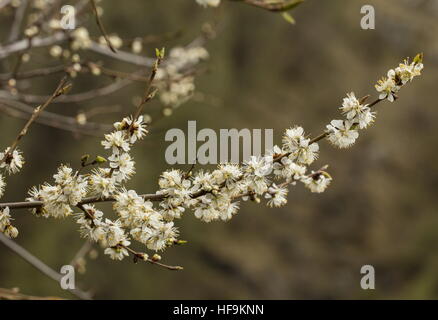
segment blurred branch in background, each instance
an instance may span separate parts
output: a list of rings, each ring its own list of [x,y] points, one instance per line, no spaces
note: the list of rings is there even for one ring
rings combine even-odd
[[[0,300],[64,300],[63,298],[57,297],[42,297],[26,295],[19,292],[21,291],[17,288],[8,289],[0,288]]]
[[[8,238],[0,232],[0,241],[9,249],[14,253],[19,256],[39,271],[51,279],[59,283],[60,283],[61,279],[63,276],[48,266],[14,241]],[[77,297],[85,300],[89,300],[93,297],[89,293],[85,292],[80,289],[68,289],[68,291]]]
[[[62,115],[46,111],[45,110],[34,122],[58,129],[72,132],[81,135],[102,136],[102,134],[111,130],[112,126],[104,124],[90,122],[80,123],[77,118]],[[21,102],[6,100],[0,98],[0,110],[9,116],[21,119],[29,119],[29,117],[33,112],[33,108]]]
[[[239,2],[259,8],[270,11],[275,12],[280,12],[289,11],[293,9],[305,1],[306,0],[231,0],[229,1]]]

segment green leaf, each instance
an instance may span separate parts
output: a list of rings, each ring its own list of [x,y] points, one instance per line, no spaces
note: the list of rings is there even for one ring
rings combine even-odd
[[[305,1],[303,0],[293,0],[295,1],[291,1],[287,3],[286,2],[283,8],[286,11],[292,10],[293,9]]]
[[[296,23],[295,19],[287,12],[283,12],[282,15],[283,18],[289,23],[293,25]]]
[[[95,160],[96,163],[105,163],[107,161],[104,157],[100,156],[97,156]]]
[[[420,54],[417,54],[413,61],[416,64],[422,63],[423,61],[423,53],[418,53]]]
[[[165,54],[165,50],[164,46],[161,50],[156,48],[155,50],[156,52],[156,57],[162,59],[163,59]]]

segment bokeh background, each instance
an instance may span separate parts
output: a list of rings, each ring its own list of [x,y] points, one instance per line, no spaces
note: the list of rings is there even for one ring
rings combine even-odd
[[[339,117],[338,107],[347,92],[355,91],[358,96],[375,95],[374,82],[406,57],[423,51],[425,55],[425,74],[401,90],[399,102],[379,104],[376,124],[362,133],[354,148],[340,151],[321,141],[321,158],[314,164],[315,168],[329,163],[334,182],[324,194],[312,194],[299,185],[291,189],[288,206],[280,209],[270,209],[262,205],[245,203],[237,216],[229,222],[202,223],[189,213],[179,222],[181,236],[189,244],[171,248],[162,254],[164,263],[184,265],[184,271],[173,272],[145,264],[134,264],[128,259],[119,263],[111,261],[100,252],[97,259],[87,259],[86,273],[76,276],[81,288],[93,290],[98,299],[364,299],[399,298],[438,299],[438,150],[437,106],[438,60],[438,2],[434,0],[307,1],[292,13],[297,22],[293,27],[279,15],[226,0],[219,9],[203,9],[192,0],[104,1],[104,21],[108,31],[130,38],[140,35],[154,35],[178,31],[180,36],[150,44],[151,54],[154,47],[184,45],[197,36],[205,23],[217,23],[217,36],[205,44],[212,58],[205,64],[207,71],[198,77],[196,97],[176,110],[171,117],[160,118],[161,107],[158,101],[151,102],[146,111],[155,119],[150,134],[134,151],[138,173],[128,186],[145,193],[155,191],[160,173],[166,169],[164,133],[171,128],[187,129],[187,120],[197,120],[198,128],[274,128],[275,142],[279,143],[284,129],[298,124],[314,135],[319,134],[330,120]],[[102,153],[98,137],[80,136],[35,123],[21,144],[27,163],[21,174],[9,177],[7,191],[2,201],[21,201],[30,187],[49,180],[60,163],[79,164],[80,155]],[[35,218],[25,210],[14,212],[15,223],[21,232],[17,242],[57,271],[71,260],[83,243],[73,219],[61,221]],[[52,281],[0,245],[0,288],[19,287],[23,293],[74,298]],[[134,110],[133,97],[142,93],[142,84],[134,84],[116,94],[79,104],[54,104],[49,111],[75,116],[79,111],[99,106],[121,105],[123,113],[101,115],[93,120],[108,124]],[[24,122],[0,113],[1,147],[9,145]],[[360,267],[367,264],[374,265],[376,272],[376,290],[363,291],[360,286]],[[366,4],[374,5],[376,12],[376,30],[360,29],[360,8]],[[33,83],[26,91],[35,94],[49,94],[60,77],[54,75]],[[79,76],[74,82],[74,93],[104,84],[103,80]],[[49,61],[47,54],[41,53],[22,69]],[[6,34],[11,19],[2,16],[0,22],[1,36]],[[114,68],[130,72],[137,69],[129,64],[113,63]],[[99,32],[91,22],[90,29],[96,36]]]

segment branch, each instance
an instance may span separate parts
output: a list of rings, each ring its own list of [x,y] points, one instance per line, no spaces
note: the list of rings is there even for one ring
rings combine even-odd
[[[49,46],[67,39],[68,35],[63,32],[58,32],[54,34],[46,37],[37,37],[33,38],[32,43],[32,47],[35,48]],[[16,52],[20,51],[25,50],[28,45],[28,39],[26,38],[10,44],[5,46],[0,46],[0,60]]]
[[[101,45],[93,41],[88,49],[89,50],[104,55],[106,55],[115,59],[137,65],[144,66],[152,66],[154,62],[154,58],[145,57],[134,54],[124,51],[118,50],[117,54],[113,52],[107,47]],[[1,51],[0,56],[1,58]]]
[[[164,49],[162,49],[162,51],[157,50],[157,57],[152,68],[144,93],[143,97],[137,108],[135,115],[134,114],[133,120],[131,124],[131,130],[134,124],[134,123],[142,113],[143,106],[153,98],[156,92],[156,90],[152,88],[152,84],[155,78],[156,74],[164,56]]]
[[[19,292],[19,289],[17,288],[10,289],[0,288],[0,300],[64,300],[63,298],[57,297],[42,297],[26,295]]]
[[[28,0],[23,0],[20,5],[20,7],[16,9],[14,20],[11,29],[8,39],[8,42],[13,42],[17,40],[19,36],[20,30],[25,13],[27,8],[28,2]]]
[[[19,245],[14,241],[8,238],[0,232],[0,241],[14,253],[22,258],[39,271],[44,274],[48,277],[55,281],[59,283],[63,276],[48,266],[36,257],[34,256],[25,249]],[[90,300],[91,296],[86,292],[79,289],[69,289],[67,290],[77,297],[84,300]]]
[[[66,66],[62,65],[61,65],[50,67],[44,68],[31,70],[29,71],[17,73],[14,78],[16,80],[27,79],[36,77],[40,77],[54,74],[63,72],[66,70]],[[7,81],[11,78],[9,73],[3,73],[5,74],[0,74],[0,81]]]
[[[79,124],[76,118],[62,115],[46,111],[45,111],[34,121],[37,123],[58,129],[67,131],[79,134],[99,137],[104,133],[108,132],[113,127],[110,125],[102,124],[88,121],[84,124]],[[4,100],[0,98],[0,110],[9,116],[25,120],[29,119],[29,114],[32,114],[34,109],[24,103],[17,101]],[[85,112],[88,120],[94,113]]]
[[[36,201],[28,202],[23,202],[0,203],[0,209],[3,209],[7,207],[11,209],[26,209],[39,208],[43,205],[43,201]],[[80,202],[79,205],[83,205],[88,204],[106,202],[113,202],[115,201],[114,197],[87,197]],[[140,196],[145,200],[154,201],[161,201],[168,197],[164,194],[144,194]],[[327,137],[328,133],[325,132],[310,140],[309,144],[325,139]],[[197,198],[204,195],[208,193],[207,191],[201,190],[191,194],[191,198]],[[288,156],[290,154],[281,154],[274,158],[274,162],[279,162],[283,158]],[[368,105],[369,107],[373,107],[384,100],[378,99]]]
[[[0,9],[4,8],[5,7],[11,3],[13,1],[11,0],[0,0]]]
[[[161,263],[150,258],[146,258],[148,259],[144,260],[144,254],[140,252],[138,252],[134,250],[129,247],[119,244],[118,246],[123,248],[127,250],[129,253],[133,255],[136,262],[139,260],[147,262],[173,271],[178,271],[183,270],[183,267],[179,266],[172,266]]]
[[[108,95],[117,91],[123,88],[132,83],[131,79],[122,79],[122,80],[114,82],[107,86],[79,93],[61,97],[55,101],[58,103],[76,103],[85,101],[93,99],[97,97]],[[18,93],[15,97],[27,103],[40,103],[44,101],[49,98],[46,96],[42,96],[26,94],[22,94]],[[0,91],[0,93],[5,94],[10,99],[14,99],[14,96],[9,94],[5,92]]]
[[[71,88],[71,84],[66,84],[66,76],[60,82],[54,92],[47,100],[44,104],[39,106],[35,108],[31,117],[27,122],[14,141],[8,150],[7,154],[3,157],[0,163],[4,162],[13,152],[19,143],[22,138],[26,135],[30,126],[38,117],[44,110],[47,106],[51,104],[53,100],[60,96],[64,94]]]
[[[242,2],[246,4],[266,10],[273,12],[282,12],[286,11],[291,10],[297,6],[305,1],[306,0],[279,0],[275,1],[253,0],[232,0],[230,1]]]
[[[95,1],[96,0],[90,0],[90,1],[95,18],[100,31],[106,42],[108,46],[113,53],[117,53],[116,49],[113,46],[110,40],[107,35],[104,27],[99,15]]]

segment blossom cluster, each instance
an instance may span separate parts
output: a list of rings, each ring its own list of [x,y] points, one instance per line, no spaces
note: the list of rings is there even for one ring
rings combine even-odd
[[[180,218],[187,209],[192,210],[197,218],[205,222],[210,222],[219,220],[228,221],[238,212],[240,205],[240,200],[249,200],[260,202],[262,198],[266,198],[268,207],[281,207],[287,203],[288,185],[301,182],[313,192],[321,193],[327,188],[331,181],[330,175],[323,170],[306,174],[307,167],[318,158],[319,147],[317,143],[312,143],[305,135],[303,128],[299,126],[286,130],[283,139],[282,147],[276,146],[264,156],[253,156],[241,165],[230,163],[220,164],[217,169],[210,172],[201,170],[193,174],[174,169],[164,172],[159,179],[159,194],[165,197],[160,203],[164,218],[169,221]],[[283,180],[279,184],[278,180]]]
[[[334,120],[327,126],[327,130],[321,138],[312,139],[307,136],[302,127],[296,126],[286,130],[283,136],[282,146],[276,146],[263,157],[252,157],[242,165],[234,164],[222,164],[212,172],[200,171],[195,174],[186,174],[178,170],[170,170],[163,173],[159,181],[160,189],[158,193],[166,196],[160,203],[164,218],[169,221],[180,218],[187,209],[191,209],[196,217],[206,222],[218,220],[228,221],[239,209],[239,200],[251,200],[259,202],[262,197],[267,199],[267,205],[271,207],[279,207],[287,204],[288,185],[295,185],[297,181],[303,183],[311,192],[318,193],[324,192],[331,182],[333,178],[323,169],[306,173],[310,165],[319,157],[319,146],[317,141],[326,137],[333,145],[343,148],[351,146],[359,136],[358,130],[367,128],[375,120],[375,112],[371,110],[372,105],[365,104],[365,98],[358,100],[354,93],[349,93],[343,101],[341,110],[346,120]],[[397,68],[388,72],[389,78],[393,84],[389,95],[380,95],[377,103],[387,98],[390,102],[403,85],[411,81],[415,77],[421,74],[423,68],[422,55],[418,55],[411,64],[407,60]],[[381,92],[378,84],[377,90]]]
[[[3,152],[0,152],[0,198],[2,197],[5,191],[6,184],[5,177],[6,173],[10,175],[18,173],[22,168],[24,164],[24,159],[22,154],[20,150],[16,148],[10,152],[11,147],[7,147]],[[11,220],[9,208],[7,207],[0,211],[0,232],[4,233],[6,236],[14,238],[18,236],[18,230],[12,226],[10,220]]]
[[[114,260],[121,260],[129,254],[126,248],[131,244],[119,220],[113,221],[103,218],[103,212],[97,209],[92,205],[83,205],[83,212],[76,214],[77,223],[80,225],[80,232],[82,236],[98,243],[105,248],[104,253],[110,256]],[[145,259],[147,259],[146,255]]]
[[[344,100],[341,109],[342,113],[346,118],[342,120],[332,120],[326,131],[328,140],[335,146],[342,148],[347,148],[354,144],[359,135],[359,130],[364,129],[371,125],[374,121],[376,116],[376,112],[372,111],[370,105],[365,103],[367,97],[360,99],[356,98],[355,94],[351,91]],[[397,97],[396,95],[405,84],[412,81],[415,77],[420,75],[423,68],[422,55],[419,53],[411,63],[408,58],[396,68],[388,70],[387,76],[378,81],[375,87],[379,94],[378,102],[386,99],[393,103]]]
[[[8,237],[11,238],[16,238],[18,235],[18,229],[11,224],[12,219],[10,215],[10,211],[8,207],[4,208],[6,209],[0,210],[0,231]]]
[[[155,79],[156,85],[159,89],[160,100],[164,107],[164,115],[170,115],[173,109],[178,107],[190,99],[195,91],[195,68],[199,63],[208,59],[209,55],[208,51],[202,46],[189,46],[187,47],[176,47],[170,50],[169,56],[165,64],[158,69]],[[92,41],[88,30],[83,26],[74,30],[70,35],[72,39],[69,50],[58,45],[55,45],[50,48],[49,53],[52,57],[65,60],[71,64],[67,69],[71,77],[76,77],[78,73],[84,70],[79,51],[88,49],[92,46]],[[107,38],[111,43],[114,48],[119,49],[124,45],[124,40],[115,34],[111,34]],[[133,53],[140,54],[143,49],[143,42],[141,38],[137,38],[131,41],[131,49]],[[101,65],[94,63],[88,63],[87,65],[91,74],[98,76],[102,74]],[[107,46],[105,37],[101,36],[98,43],[103,47]]]
[[[195,88],[193,69],[199,63],[209,58],[209,52],[203,47],[197,46],[188,48],[178,47],[174,48],[170,51],[168,59],[165,64],[165,65],[158,69],[156,80],[159,82],[157,86],[159,89],[160,100],[167,108],[176,108],[187,101],[193,95]]]
[[[64,218],[73,214],[72,206],[78,205],[87,194],[88,188],[88,179],[86,176],[80,175],[78,171],[75,171],[71,168],[65,165],[61,165],[56,173],[53,177],[56,183],[53,185],[46,183],[39,187],[33,187],[29,192],[30,197],[25,200],[30,201],[42,201],[44,206],[31,210],[34,214],[45,217]]]
[[[37,188],[30,189],[28,201],[43,201],[43,206],[33,209],[33,213],[44,217],[63,218],[74,215],[79,226],[81,235],[100,244],[105,250],[105,254],[116,260],[120,260],[129,254],[127,247],[130,245],[130,237],[146,246],[149,250],[160,251],[177,241],[178,232],[173,223],[165,220],[162,214],[154,209],[151,201],[146,201],[133,190],[126,190],[123,184],[135,174],[134,161],[129,153],[133,144],[144,137],[147,131],[143,122],[143,116],[136,118],[128,117],[114,124],[115,130],[105,135],[102,145],[105,149],[110,150],[111,154],[108,158],[108,168],[99,167],[86,174],[82,174],[65,165],[61,165],[54,177],[55,184],[51,185],[47,183]],[[103,213],[94,206],[82,202],[86,196],[93,196],[102,199],[111,197],[115,200],[113,207],[118,219],[114,221],[103,217]],[[102,157],[98,156],[93,162],[86,164],[87,158],[83,159],[82,167],[91,164],[101,164],[107,161]],[[73,207],[79,207],[83,212],[74,214]],[[143,258],[147,260],[148,256],[143,254]]]

